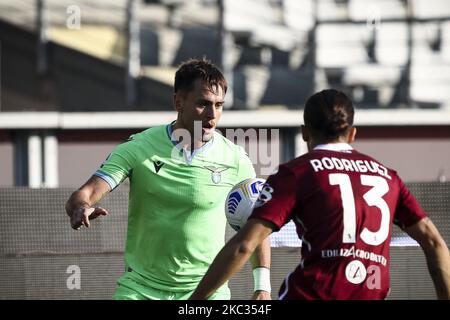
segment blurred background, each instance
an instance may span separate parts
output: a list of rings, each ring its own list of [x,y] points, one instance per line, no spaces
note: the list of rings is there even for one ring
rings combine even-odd
[[[72,232],[63,206],[71,192],[85,182],[118,143],[122,142],[131,134],[175,119],[172,103],[174,73],[181,62],[193,57],[210,59],[222,69],[229,83],[225,109],[219,129],[267,129],[270,134],[243,143],[247,149],[253,147],[270,149],[273,161],[262,163],[259,157],[252,158],[259,176],[264,177],[279,164],[307,152],[299,132],[304,102],[314,92],[327,88],[341,89],[353,98],[356,108],[357,140],[354,145],[361,152],[370,154],[388,166],[396,169],[439,227],[449,245],[450,241],[450,108],[450,2],[445,0],[69,0],[0,0],[0,299],[110,299],[117,279],[123,271],[123,253],[127,214],[127,183],[113,192],[103,203],[112,215],[95,222],[94,229]],[[435,298],[422,253],[416,244],[396,229],[392,249],[392,299],[422,299]],[[284,276],[300,261],[299,244],[289,226],[285,233],[272,239],[274,257],[272,275],[274,296]],[[234,300],[250,298],[252,279],[248,267],[230,282]],[[234,233],[228,229],[227,238]]]

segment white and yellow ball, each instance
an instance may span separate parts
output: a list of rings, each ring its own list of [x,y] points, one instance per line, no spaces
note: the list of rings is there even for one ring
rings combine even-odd
[[[229,193],[226,199],[225,206],[225,210],[227,221],[234,230],[238,231],[245,224],[253,209],[262,187],[265,183],[265,179],[255,178],[249,178],[235,185]]]

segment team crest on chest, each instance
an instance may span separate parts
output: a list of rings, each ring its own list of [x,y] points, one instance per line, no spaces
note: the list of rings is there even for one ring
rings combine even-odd
[[[221,173],[230,168],[218,168],[211,166],[206,166],[203,168],[205,168],[211,171],[211,177],[212,181],[216,184],[220,183],[221,181],[222,176]]]

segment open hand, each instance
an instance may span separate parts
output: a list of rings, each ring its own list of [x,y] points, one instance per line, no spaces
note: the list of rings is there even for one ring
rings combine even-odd
[[[92,220],[102,215],[104,216],[108,214],[107,210],[103,208],[99,207],[94,207],[96,208],[80,208],[74,211],[71,216],[70,219],[71,227],[76,230],[78,230],[83,226],[87,227],[88,229],[90,226],[90,220]]]

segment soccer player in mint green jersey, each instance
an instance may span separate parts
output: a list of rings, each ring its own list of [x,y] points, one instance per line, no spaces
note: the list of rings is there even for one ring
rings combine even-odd
[[[222,73],[209,61],[192,59],[182,64],[175,75],[174,96],[174,106],[178,114],[175,122],[151,128],[131,136],[127,142],[119,144],[98,170],[81,188],[73,193],[66,204],[66,212],[70,216],[71,228],[90,227],[90,220],[108,213],[105,209],[93,206],[126,179],[130,181],[128,225],[125,254],[126,271],[119,279],[114,299],[188,299],[202,278],[211,263],[224,244],[226,221],[224,210],[225,199],[232,187],[241,181],[255,176],[254,168],[244,150],[219,134],[215,129],[221,116],[227,85]],[[270,299],[270,247],[268,239],[258,247],[251,259],[255,284],[254,299]],[[230,293],[226,283],[211,299],[230,299]]]

